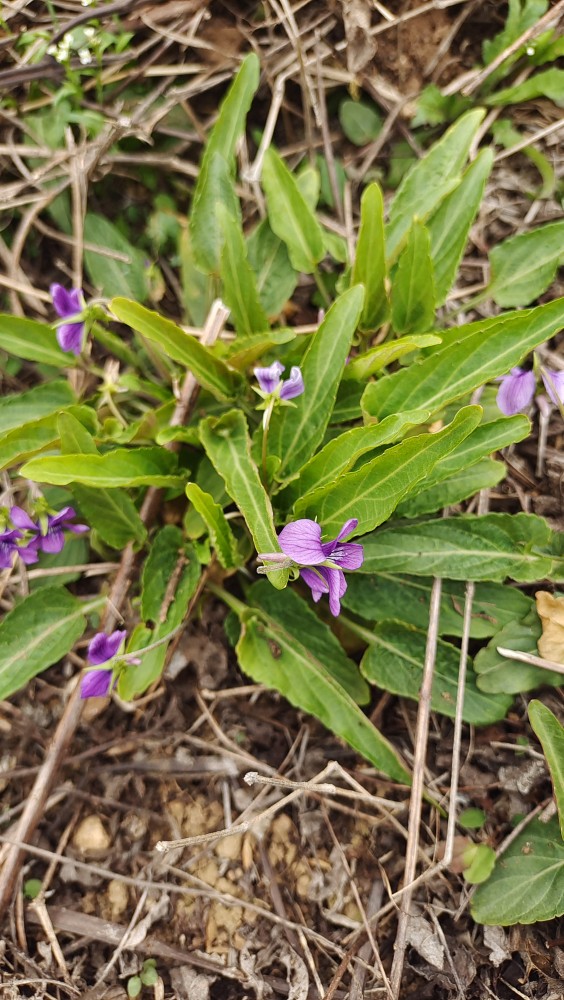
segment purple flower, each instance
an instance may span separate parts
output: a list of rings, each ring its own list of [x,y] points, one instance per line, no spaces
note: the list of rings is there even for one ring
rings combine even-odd
[[[534,372],[515,367],[511,369],[511,373],[499,379],[501,383],[497,395],[497,404],[502,413],[508,417],[528,409],[533,400],[536,386],[536,377]]]
[[[88,524],[71,524],[72,519],[77,516],[74,508],[67,506],[55,515],[48,515],[44,518],[40,516],[38,524],[20,507],[15,506],[11,508],[10,515],[12,521],[16,527],[29,532],[33,532],[36,537],[26,546],[27,550],[38,552],[38,548],[45,552],[53,554],[60,552],[64,545],[64,530],[79,534],[89,530]],[[22,549],[20,553],[25,561],[36,561],[36,559],[25,558]]]
[[[358,519],[350,519],[343,526],[336,538],[325,543],[321,543],[321,527],[317,522],[307,519],[301,519],[287,524],[278,537],[282,552],[301,567],[300,574],[311,590],[315,603],[326,593],[329,595],[330,612],[336,617],[340,612],[340,599],[348,588],[342,569],[353,570],[357,569],[362,565],[364,557],[362,545],[341,541],[355,530],[358,524]]]
[[[82,677],[80,695],[81,699],[85,699],[93,697],[106,697],[110,692],[113,671],[110,669],[90,670]]]
[[[103,632],[97,633],[91,641],[88,647],[87,658],[89,663],[96,666],[106,662],[115,656],[127,634],[126,630],[119,630],[119,629],[108,635]]]
[[[21,533],[16,529],[11,529],[0,532],[0,570],[11,568],[14,553],[19,551],[15,540],[21,537]]]
[[[66,290],[62,285],[54,283],[50,287],[50,292],[54,308],[58,316],[63,319],[72,319],[78,316],[84,309],[83,293],[81,289]],[[56,333],[58,342],[62,350],[79,355],[82,349],[85,327],[84,321],[59,324]]]
[[[254,369],[254,374],[262,391],[268,395],[277,392],[281,400],[289,400],[304,393],[304,384],[302,374],[300,368],[296,366],[291,367],[290,376],[287,380],[281,381],[281,375],[285,368],[279,361],[275,361],[268,367],[258,367]]]
[[[542,372],[542,379],[547,393],[552,402],[559,408],[564,404],[564,371],[555,371],[545,368]]]

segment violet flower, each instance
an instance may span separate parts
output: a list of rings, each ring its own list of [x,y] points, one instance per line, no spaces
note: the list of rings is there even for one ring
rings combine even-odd
[[[126,630],[118,630],[108,635],[103,632],[97,633],[93,638],[88,646],[87,657],[88,663],[94,666],[98,666],[111,660],[115,657],[127,634]],[[89,671],[82,677],[80,696],[82,700],[92,697],[104,697],[108,695],[112,687],[113,668],[104,668]]]
[[[21,537],[21,533],[16,529],[10,529],[0,532],[0,570],[11,568],[14,554],[18,552],[18,548],[15,540]]]
[[[70,522],[77,516],[74,508],[67,506],[57,513],[53,515],[40,516],[37,524],[21,507],[15,506],[11,508],[10,515],[12,521],[17,528],[33,533],[36,539],[35,548],[48,553],[55,554],[61,551],[64,545],[64,530],[79,534],[89,531],[89,526],[84,524],[74,524]],[[24,561],[37,561],[28,559],[20,552]],[[27,548],[33,551],[32,539]]]
[[[301,519],[287,524],[278,537],[282,552],[300,566],[300,574],[312,592],[313,601],[317,602],[325,592],[329,595],[329,607],[333,616],[340,614],[340,599],[348,588],[342,569],[353,570],[357,569],[362,565],[364,557],[362,545],[341,541],[355,530],[358,524],[358,519],[349,519],[343,526],[336,538],[325,543],[321,543],[321,526],[315,521],[308,519]]]
[[[270,395],[276,392],[280,399],[287,401],[302,394],[304,390],[303,377],[299,366],[293,366],[290,371],[290,375],[288,379],[281,381],[281,375],[285,368],[279,361],[275,361],[268,367],[258,367],[253,370],[262,392]]]
[[[536,377],[534,372],[525,370],[514,366],[509,374],[501,378],[496,400],[499,408],[504,415],[511,416],[528,409],[534,398],[536,386]]]
[[[77,321],[76,318],[83,312],[84,306],[83,294],[81,289],[66,290],[62,285],[55,283],[50,286],[50,292],[54,308],[59,317],[66,320],[76,320],[72,322],[67,322],[58,326],[56,332],[57,340],[62,350],[79,355],[82,349],[85,329],[85,321]]]

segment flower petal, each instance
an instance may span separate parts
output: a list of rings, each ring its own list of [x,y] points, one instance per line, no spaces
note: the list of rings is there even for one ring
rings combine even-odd
[[[93,638],[88,646],[87,657],[89,663],[93,665],[98,665],[108,661],[114,657],[119,649],[123,640],[127,634],[126,630],[116,630],[109,635],[103,632],[97,633]]]
[[[278,361],[274,361],[269,367],[258,367],[254,369],[254,374],[262,391],[268,393],[272,393],[277,387],[280,381],[280,378],[285,366]]]
[[[300,368],[294,365],[291,369],[289,378],[283,382],[280,392],[280,398],[284,400],[289,400],[300,395],[304,392],[304,383],[302,374]]]
[[[27,543],[27,545],[19,547],[16,550],[19,556],[26,565],[31,565],[37,563],[39,556],[39,549],[41,542],[40,538],[37,536]]]
[[[314,602],[318,602],[322,595],[329,592],[329,587],[327,581],[319,574],[323,571],[323,567],[317,571],[313,569],[304,568],[300,570],[300,575],[311,590]]]
[[[352,543],[342,543],[333,552],[330,558],[340,566],[348,570],[355,570],[362,566],[364,558],[363,545]]]
[[[47,534],[41,538],[40,543],[41,550],[46,553],[55,554],[61,552],[64,546],[64,535],[63,531],[60,527],[56,526],[52,528],[49,528]]]
[[[55,514],[48,516],[49,527],[54,526],[64,525],[64,522],[73,518],[76,516],[76,512],[74,508],[70,506],[66,506]]]
[[[536,378],[533,371],[528,371],[518,368],[513,368],[510,374],[502,377],[500,387],[497,394],[497,404],[502,413],[508,416],[513,415],[527,409],[533,401],[536,384]]]
[[[20,506],[13,506],[10,510],[10,518],[14,525],[19,528],[36,532],[39,530],[37,525],[25,511]]]
[[[65,318],[76,315],[81,312],[83,307],[82,300],[82,289],[76,289],[68,290],[63,286],[54,282],[50,287],[50,292],[54,308],[56,312],[61,318]]]
[[[81,352],[83,344],[85,326],[83,322],[77,323],[63,324],[57,328],[56,334],[59,345],[63,351],[70,352],[78,356]]]
[[[322,563],[326,558],[321,542],[321,526],[316,522],[309,519],[300,519],[287,525],[279,534],[278,538],[280,546],[283,552],[297,563],[308,566]]]
[[[552,402],[557,406],[564,405],[564,371],[554,371],[547,368],[542,374],[542,379],[547,393]]]
[[[353,518],[346,521],[336,538],[327,542],[321,544],[326,557],[331,557],[339,544],[340,540],[350,534],[358,525],[358,519]]]
[[[80,695],[81,699],[93,697],[104,697],[109,695],[112,677],[112,670],[106,669],[89,671],[82,677]]]

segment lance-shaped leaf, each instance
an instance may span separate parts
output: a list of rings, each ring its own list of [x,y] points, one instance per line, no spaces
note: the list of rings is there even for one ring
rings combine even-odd
[[[351,359],[347,365],[343,375],[343,381],[351,379],[365,380],[378,371],[407,354],[411,353],[419,349],[439,345],[441,341],[441,337],[435,334],[419,334],[405,337],[378,345]]]
[[[443,345],[435,350],[425,359],[367,386],[362,397],[362,407],[367,414],[378,419],[406,408],[423,408],[435,412],[445,405],[475,390],[487,381],[505,374],[533,349],[552,337],[564,324],[564,297],[529,311],[499,316],[493,321],[477,322],[443,337]]]
[[[547,670],[503,656],[498,651],[498,647],[538,655],[538,641],[542,632],[539,618],[534,607],[527,614],[507,623],[496,633],[488,644],[480,649],[476,655],[474,665],[478,678],[477,683],[481,690],[491,693],[501,692],[515,695],[547,685],[554,686],[562,686],[562,674]]]
[[[20,601],[12,611],[8,613],[0,624],[0,698],[4,699],[21,688],[32,678],[67,654],[86,628],[86,614],[102,606],[106,599],[102,597],[85,605],[60,586],[42,588]]]
[[[273,232],[267,219],[264,219],[248,238],[247,243],[249,261],[255,273],[256,282],[261,304],[268,315],[273,317],[279,314],[286,303],[292,296],[299,276],[292,266],[285,243]]]
[[[430,237],[435,289],[436,306],[443,305],[452,286],[468,240],[469,232],[480,206],[485,186],[493,164],[493,151],[489,148],[481,151],[465,172],[461,182],[444,200],[426,224]]]
[[[95,529],[104,541],[117,550],[122,549],[127,542],[134,540],[141,544],[146,538],[146,529],[133,502],[126,492],[120,489],[97,488],[74,483],[71,492],[81,512],[90,526]],[[83,426],[72,414],[66,413],[59,417],[58,427],[62,454],[98,455],[98,451],[93,438]]]
[[[246,248],[242,232],[238,221],[220,205],[219,215],[223,238],[223,244],[220,263],[220,276],[223,283],[223,296],[231,314],[238,335],[251,335],[268,329],[268,320],[260,302],[254,274],[247,259]]]
[[[347,692],[359,704],[367,704],[370,700],[370,689],[359,673],[358,665],[346,655],[340,643],[328,625],[320,619],[310,605],[305,602],[294,589],[289,587],[282,591],[276,591],[264,582],[257,582],[249,590],[246,596],[249,604],[265,613],[265,620],[285,630],[292,639],[306,646],[317,659],[324,664],[327,671]]]
[[[390,448],[357,470],[341,476],[336,484],[312,492],[295,505],[296,517],[317,517],[328,537],[337,533],[349,517],[359,520],[354,535],[362,535],[385,521],[414,485],[426,476],[438,460],[451,451],[468,435],[477,424],[481,415],[480,407],[467,407],[460,411],[445,429],[435,434],[425,434],[410,438]]]
[[[399,505],[395,512],[398,517],[415,518],[425,514],[438,512],[443,508],[457,504],[472,497],[481,490],[495,488],[507,475],[505,463],[486,458],[449,476],[442,477],[440,481],[427,488],[417,490],[417,494],[410,497]]]
[[[404,178],[393,200],[390,210],[390,219],[386,233],[387,254],[390,259],[394,258],[415,217],[424,222],[460,181],[461,173],[473,140],[485,113],[482,109],[474,109],[461,116],[431,148],[424,158],[416,163]]]
[[[67,381],[56,381],[39,385],[25,392],[4,396],[0,401],[0,437],[5,434],[30,422],[53,414],[72,405],[76,402],[74,394]]]
[[[551,284],[564,254],[564,222],[562,220],[540,226],[533,230],[507,239],[493,248],[490,254],[491,278],[490,283],[481,298],[491,297],[498,305],[503,307],[528,305],[542,294]]]
[[[199,172],[190,215],[190,228],[193,250],[198,266],[208,273],[218,273],[222,236],[217,209],[222,204],[236,218],[240,210],[233,183],[234,161],[236,145],[244,129],[247,115],[259,81],[259,62],[255,53],[250,53],[243,61],[239,70],[220,107],[217,119],[207,140]]]
[[[254,680],[278,691],[292,704],[316,717],[337,736],[344,740],[378,769],[395,780],[409,784],[410,776],[392,746],[363,713],[353,699],[331,674],[323,662],[304,644],[288,633],[284,627],[262,613],[244,619],[242,631],[236,650],[241,669]]]
[[[77,357],[71,353],[62,351],[57,342],[55,331],[52,327],[39,322],[6,314],[0,314],[0,348],[10,354],[22,359],[53,366],[59,369],[66,367],[73,367],[77,362]]]
[[[554,714],[540,700],[532,700],[528,707],[529,720],[533,729],[541,743],[545,755],[552,779],[554,794],[558,810],[561,834],[564,841],[564,728]]]
[[[422,223],[416,219],[410,228],[405,246],[400,254],[397,266],[392,275],[391,307],[391,318],[393,329],[399,334],[411,334],[422,333],[432,329],[435,312],[434,274],[430,251],[430,239],[428,231]]]
[[[276,499],[288,504],[306,496],[309,492],[336,482],[337,478],[352,467],[358,459],[368,452],[401,438],[407,430],[424,423],[428,416],[427,411],[406,411],[386,418],[380,423],[353,428],[335,437],[310,459],[302,469],[297,479],[292,481]]]
[[[33,458],[21,468],[21,474],[35,482],[63,485],[78,483],[88,486],[112,488],[127,486],[183,487],[186,477],[177,474],[177,457],[159,447],[149,447],[131,450],[119,448],[102,455],[73,454]]]
[[[515,515],[497,514],[457,516],[413,524],[400,522],[384,526],[364,539],[364,563],[359,572],[376,573],[385,572],[406,573],[418,576],[437,576],[458,580],[502,580],[507,577],[524,582],[537,580],[551,574],[552,558],[539,551],[551,541],[551,531],[545,519],[533,515],[521,513]]]
[[[346,608],[367,621],[398,621],[424,630],[428,629],[432,579],[384,573],[379,575],[349,574],[347,580],[348,586],[342,601]],[[532,600],[514,587],[495,583],[476,583],[470,625],[470,637],[475,638],[491,637],[504,626],[526,615],[532,607]],[[461,636],[463,631],[465,586],[462,582],[443,580],[438,634],[448,636]]]
[[[375,330],[386,321],[389,308],[386,289],[387,270],[385,256],[385,243],[383,209],[383,196],[378,183],[371,183],[363,192],[361,200],[361,219],[355,259],[352,271],[351,284],[363,284],[365,288],[365,298],[359,327],[364,331]]]
[[[116,226],[104,217],[93,213],[87,213],[84,222],[84,239],[92,247],[99,247],[112,253],[108,253],[85,247],[84,252],[85,265],[91,282],[101,295],[108,297],[120,295],[142,301],[146,301],[148,290],[144,254],[130,243]]]
[[[281,459],[280,477],[293,475],[311,457],[322,440],[331,415],[338,387],[361,312],[363,300],[363,286],[355,286],[339,297],[331,307],[317,331],[310,340],[301,365],[305,388],[304,393],[294,400],[295,405],[291,407],[281,407],[271,420],[269,436],[269,451]]]
[[[227,349],[227,357],[230,365],[238,370],[244,370],[248,368],[256,361],[261,358],[270,350],[291,342],[296,336],[295,331],[288,327],[287,329],[271,330],[242,337],[238,336]]]
[[[218,560],[224,568],[231,569],[239,565],[241,561],[238,555],[236,540],[220,505],[216,503],[211,495],[200,488],[197,483],[189,483],[186,487],[186,495],[205,523],[209,533],[211,543],[217,554]]]
[[[368,681],[389,692],[416,700],[420,699],[427,640],[426,632],[415,630],[399,623],[383,622],[374,628],[368,648],[361,661],[361,672]],[[459,648],[438,639],[431,702],[434,712],[455,718],[460,654]],[[485,694],[478,689],[470,661],[466,680],[463,713],[463,720],[474,725],[488,725],[504,718],[513,700],[511,696]],[[366,632],[367,642],[370,635]]]
[[[148,339],[158,344],[169,357],[187,367],[192,373],[198,382],[220,400],[232,399],[243,384],[242,377],[230,368],[195,337],[187,333],[174,323],[155,312],[128,300],[118,298],[111,301],[110,308],[115,316]]]
[[[218,418],[208,417],[200,423],[200,438],[207,455],[216,470],[225,482],[226,490],[243,515],[247,524],[257,551],[263,553],[280,551],[276,534],[270,500],[261,482],[257,468],[251,456],[251,445],[246,419],[241,411],[232,410]],[[276,570],[269,573],[269,580],[278,589],[285,587],[288,579],[288,570]]]
[[[311,274],[325,255],[323,232],[314,212],[305,199],[294,176],[274,149],[270,148],[266,153],[263,166],[262,181],[266,196],[269,222],[273,232],[286,244],[293,269]]]
[[[487,881],[478,887],[471,903],[472,918],[481,924],[508,926],[550,920],[564,914],[564,844],[561,837],[558,822],[555,818],[546,823],[534,818],[497,860],[493,873]]]

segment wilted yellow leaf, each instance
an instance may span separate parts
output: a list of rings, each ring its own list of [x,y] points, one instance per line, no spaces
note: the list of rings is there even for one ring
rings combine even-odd
[[[556,663],[564,663],[564,597],[556,597],[548,592],[539,591],[535,594],[537,611],[542,622],[542,634],[538,642],[538,649],[541,656]]]

